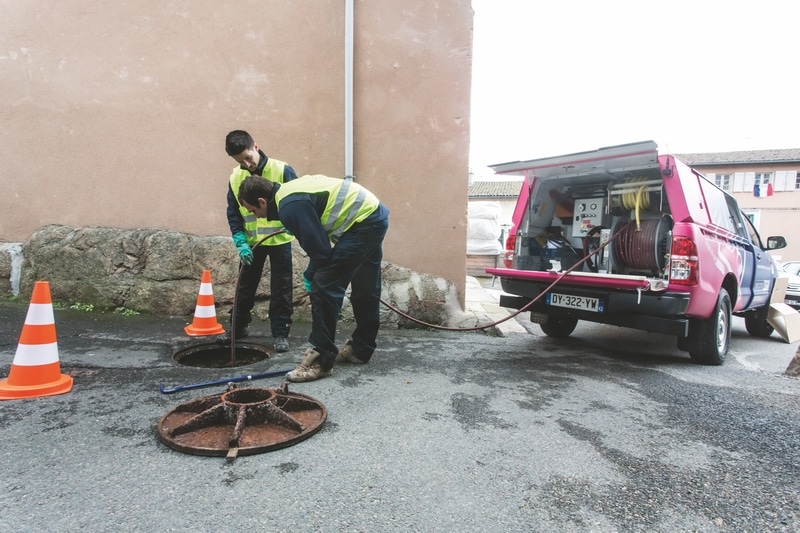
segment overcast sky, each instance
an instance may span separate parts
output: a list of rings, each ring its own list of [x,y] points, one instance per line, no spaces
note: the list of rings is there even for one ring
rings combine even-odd
[[[744,2],[713,0],[570,0],[472,0],[474,19],[470,168],[479,176],[492,173],[486,165],[592,150],[604,146],[654,139],[661,153],[709,152],[800,147],[800,0],[763,0]]]

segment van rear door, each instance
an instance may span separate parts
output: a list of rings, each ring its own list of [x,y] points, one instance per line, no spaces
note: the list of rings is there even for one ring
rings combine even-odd
[[[511,162],[490,166],[498,174],[525,174],[530,177],[541,179],[556,177],[562,178],[589,175],[595,176],[610,172],[617,173],[633,173],[647,169],[658,168],[658,150],[655,141],[646,141],[602,148],[597,150],[532,160]]]

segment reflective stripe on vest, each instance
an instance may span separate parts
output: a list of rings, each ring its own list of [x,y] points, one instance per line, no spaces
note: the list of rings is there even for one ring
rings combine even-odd
[[[342,235],[356,223],[364,220],[378,208],[379,202],[377,197],[359,184],[346,180],[318,175],[312,175],[298,178],[282,185],[275,196],[280,211],[280,202],[289,195],[293,193],[307,193],[311,194],[328,193],[327,203],[324,212],[319,219],[330,240],[335,243]]]
[[[264,218],[258,218],[239,203],[239,211],[244,221],[244,227],[248,244],[253,247],[259,240],[283,227],[282,223],[278,220],[268,220]],[[283,183],[283,176],[286,163],[270,158],[262,171],[262,177],[277,183]],[[245,178],[251,175],[250,171],[237,167],[233,171],[230,178],[231,189],[238,202],[239,189]],[[261,245],[272,246],[288,243],[294,240],[293,236],[284,233],[272,237],[264,241]]]

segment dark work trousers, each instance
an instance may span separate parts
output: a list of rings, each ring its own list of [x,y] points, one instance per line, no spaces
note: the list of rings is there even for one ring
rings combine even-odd
[[[253,260],[250,266],[243,266],[236,295],[235,326],[235,332],[241,332],[252,320],[252,311],[258,286],[261,280],[266,261],[269,257],[270,283],[269,317],[271,325],[271,333],[274,338],[281,337],[288,338],[293,310],[292,256],[291,243],[286,243],[275,246],[257,246],[253,251]]]
[[[312,331],[309,337],[310,342],[320,354],[319,363],[324,370],[332,368],[338,349],[335,343],[336,328],[347,287],[351,285],[350,299],[356,324],[352,337],[353,354],[367,362],[376,348],[376,339],[380,324],[380,310],[382,243],[388,228],[388,219],[377,223],[358,223],[345,232],[334,246],[330,262],[315,273],[310,298],[312,306]]]

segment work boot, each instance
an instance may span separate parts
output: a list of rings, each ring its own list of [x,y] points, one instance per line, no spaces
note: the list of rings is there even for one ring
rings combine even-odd
[[[286,379],[291,382],[304,382],[311,381],[330,376],[332,370],[324,370],[317,361],[320,355],[314,348],[308,348],[298,367],[286,374]]]
[[[249,336],[249,327],[245,326],[244,328],[235,332],[235,340],[240,340]],[[231,331],[230,329],[223,334],[217,336],[216,338],[218,342],[227,343],[231,342]]]
[[[289,349],[289,344],[287,339],[283,337],[276,337],[274,340],[274,348],[275,352],[280,353],[287,352]]]
[[[353,352],[352,347],[352,339],[348,339],[345,343],[339,350],[339,352],[335,360],[336,363],[344,362],[358,364],[366,364],[367,362],[362,360],[356,356]]]

